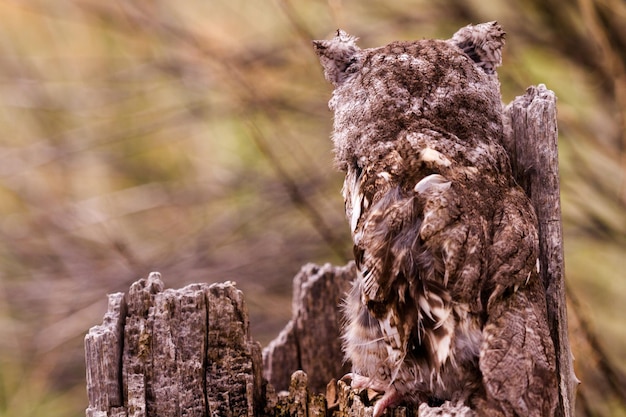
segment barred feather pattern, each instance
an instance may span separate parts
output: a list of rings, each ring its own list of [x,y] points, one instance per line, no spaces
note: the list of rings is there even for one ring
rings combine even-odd
[[[513,179],[508,158],[501,145],[503,132],[499,83],[494,69],[500,64],[504,33],[496,22],[462,28],[448,41],[395,42],[380,48],[361,50],[353,37],[340,30],[334,40],[313,42],[328,80],[336,87],[329,104],[335,115],[333,139],[338,167],[346,173],[343,190],[346,213],[353,239],[357,276],[345,301],[344,351],[354,370],[350,376],[353,388],[371,388],[385,393],[375,406],[375,417],[397,402],[426,403],[453,402],[482,416],[552,416],[556,398],[554,353],[546,323],[545,302],[536,269],[538,250],[536,217],[529,200]],[[515,389],[502,388],[508,379],[520,385]],[[512,334],[511,328],[525,335]]]

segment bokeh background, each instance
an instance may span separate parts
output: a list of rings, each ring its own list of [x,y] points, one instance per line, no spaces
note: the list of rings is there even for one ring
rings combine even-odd
[[[544,83],[558,95],[562,199],[571,337],[580,385],[578,416],[625,416],[626,322],[626,4],[621,0],[522,0],[402,0],[189,0],[182,2],[159,0],[5,0],[0,3],[0,416],[82,416],[87,403],[84,380],[83,337],[89,327],[101,323],[108,293],[126,290],[134,280],[159,270],[169,288],[194,282],[236,281],[245,294],[251,315],[253,336],[266,345],[290,319],[291,277],[307,262],[343,264],[350,258],[350,241],[340,193],[342,177],[333,167],[330,141],[331,115],[326,106],[331,90],[312,51],[310,39],[329,38],[338,26],[359,37],[361,47],[379,46],[391,41],[450,36],[462,25],[497,19],[508,33],[501,73],[503,100],[507,103],[533,84]]]

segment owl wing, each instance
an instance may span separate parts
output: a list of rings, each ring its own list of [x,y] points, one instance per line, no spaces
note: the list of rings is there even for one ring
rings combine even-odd
[[[555,354],[547,325],[545,301],[537,274],[533,273],[526,285],[503,299],[492,308],[483,332],[483,342],[481,348],[479,363],[485,389],[485,397],[476,399],[476,409],[484,411],[484,415],[505,415],[542,416],[553,415],[557,397],[557,386],[555,364]]]
[[[441,263],[435,260],[420,233],[426,229],[432,234],[445,227],[448,208],[444,195],[451,185],[442,175],[432,174],[422,179],[409,191],[400,186],[393,173],[377,170],[373,176],[369,172],[349,173],[344,188],[347,212],[353,230],[355,258],[362,291],[361,302],[375,319],[369,322],[380,327],[391,366],[399,367],[409,349],[421,349],[433,369],[438,369],[448,356],[453,329],[450,320],[450,298],[442,283],[434,277],[445,275]],[[376,181],[376,187],[369,186]]]

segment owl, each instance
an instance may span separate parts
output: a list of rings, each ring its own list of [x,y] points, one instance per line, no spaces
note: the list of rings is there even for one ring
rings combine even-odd
[[[340,30],[334,39],[313,42],[327,80],[335,87],[328,106],[334,113],[333,142],[337,166],[345,173],[343,192],[346,213],[353,240],[357,275],[344,304],[343,350],[353,369],[347,377],[353,389],[375,389],[381,394],[374,406],[374,417],[397,404],[458,404],[478,416],[552,416],[557,398],[555,354],[547,323],[544,288],[538,277],[538,226],[533,207],[522,189],[515,182],[503,143],[503,117],[499,83],[495,70],[500,64],[505,34],[496,21],[462,28],[450,39],[394,42],[380,48],[360,49],[355,38]]]

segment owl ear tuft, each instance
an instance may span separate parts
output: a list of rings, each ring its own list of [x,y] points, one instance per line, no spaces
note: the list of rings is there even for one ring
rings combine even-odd
[[[493,74],[496,68],[502,64],[502,48],[505,42],[505,33],[499,24],[495,21],[476,25],[469,25],[456,32],[450,41],[458,47],[488,74]]]
[[[330,40],[317,40],[313,41],[313,46],[323,68],[325,78],[336,87],[340,85],[347,79],[349,75],[355,72],[358,66],[358,55],[361,50],[356,44],[358,38],[354,37],[339,29],[335,37]]]

